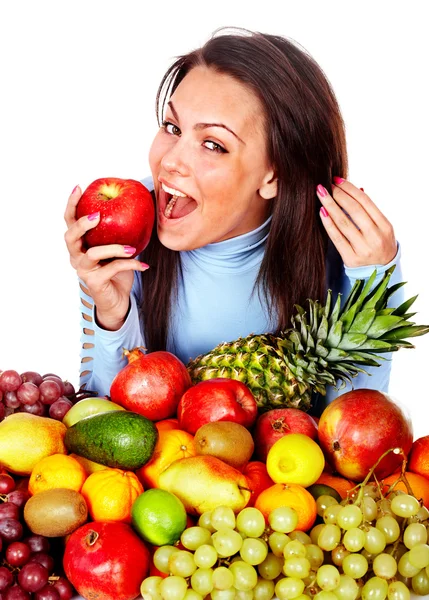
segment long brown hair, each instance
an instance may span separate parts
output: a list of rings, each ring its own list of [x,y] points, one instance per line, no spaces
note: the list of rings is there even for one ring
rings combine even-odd
[[[303,304],[308,298],[323,299],[326,289],[326,271],[327,235],[320,221],[319,211],[320,205],[315,192],[317,184],[322,184],[330,191],[333,176],[347,177],[347,158],[344,125],[338,104],[327,78],[312,57],[295,43],[283,37],[240,29],[229,34],[222,28],[215,32],[203,47],[177,58],[164,75],[157,93],[156,106],[158,121],[162,122],[166,102],[189,71],[196,66],[205,66],[233,77],[251,89],[261,101],[265,114],[267,153],[269,162],[274,167],[278,181],[277,197],[272,201],[272,219],[265,252],[256,283],[259,292],[263,293],[271,310],[278,315],[277,332],[287,328],[296,303]],[[180,253],[164,247],[158,240],[155,227],[152,239],[144,253],[144,260],[152,266],[143,276],[144,294],[142,312],[147,347],[150,351],[165,349],[172,303],[176,297],[180,274]]]

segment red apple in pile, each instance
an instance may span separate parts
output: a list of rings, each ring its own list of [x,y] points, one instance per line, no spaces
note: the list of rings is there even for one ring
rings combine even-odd
[[[122,406],[126,409],[142,415],[151,420],[156,421],[176,416],[177,406],[183,394],[192,384],[189,374],[184,364],[173,354],[165,351],[158,351],[146,354],[142,353],[139,348],[124,352],[130,362],[115,376],[110,389],[110,397],[112,401]]]
[[[210,422],[223,421],[231,421],[249,428],[254,424],[258,411],[256,400],[248,387],[240,381],[226,378],[215,378],[200,382],[188,389],[180,400],[177,411],[180,427],[193,435],[203,425]]]
[[[153,226],[155,217],[154,203],[150,192],[143,184],[136,180],[115,178],[111,177],[99,179],[91,183],[83,193],[77,205],[76,214],[77,218],[100,211],[100,220],[96,227],[88,231],[83,238],[86,247],[114,244],[128,245],[137,248],[133,256],[137,256],[148,244]]]
[[[303,411],[295,408],[280,408],[270,410],[260,415],[257,419],[253,433],[256,453],[259,460],[266,462],[268,452],[274,443],[283,436],[292,433],[301,433],[306,435],[315,440],[317,439],[317,432],[318,430],[316,422],[312,417]]]
[[[409,453],[413,440],[413,434],[411,421],[402,408],[386,394],[372,389],[358,389],[341,395],[328,405],[320,417],[318,433],[319,443],[332,467],[341,475],[349,479],[359,482],[365,478],[371,468],[384,452],[392,448],[402,448],[405,454]],[[380,479],[393,473],[401,465],[403,457],[390,451],[375,470],[375,475]]]

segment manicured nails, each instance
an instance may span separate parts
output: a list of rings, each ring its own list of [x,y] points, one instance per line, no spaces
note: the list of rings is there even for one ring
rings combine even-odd
[[[99,218],[100,214],[100,212],[96,212],[89,214],[87,217],[89,221],[93,221]]]
[[[76,192],[79,187],[79,185],[76,185],[73,189],[71,195],[72,195]]]
[[[360,189],[360,190],[364,192],[364,188],[362,187],[358,189]]]
[[[343,184],[342,183],[346,180],[345,179],[340,177],[334,176],[333,178],[333,182],[337,185]]]
[[[140,263],[142,270],[146,270],[149,269],[149,265],[143,262],[140,262]]]
[[[328,193],[325,187],[320,184],[317,187],[317,192],[319,196],[323,198],[327,196],[328,194]]]
[[[321,213],[323,217],[328,217],[329,215],[328,211],[324,208],[326,207],[321,207],[320,212]]]
[[[124,252],[127,254],[131,254],[131,255],[135,253],[136,249],[136,248],[133,247],[128,245],[124,245]]]

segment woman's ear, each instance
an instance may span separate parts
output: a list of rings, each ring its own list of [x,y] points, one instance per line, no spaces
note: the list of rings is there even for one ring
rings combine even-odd
[[[261,197],[267,200],[274,198],[277,194],[277,178],[273,170],[267,173],[267,174],[260,188],[259,189],[259,193]]]

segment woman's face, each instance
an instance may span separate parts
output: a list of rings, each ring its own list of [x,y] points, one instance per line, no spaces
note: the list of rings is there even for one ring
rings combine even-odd
[[[162,244],[173,250],[189,250],[244,234],[261,225],[270,215],[270,199],[276,195],[276,183],[267,158],[263,111],[259,99],[246,87],[231,77],[205,67],[196,67],[190,71],[176,89],[167,106],[163,124],[152,143],[149,159],[154,182],[157,205],[158,235]]]

